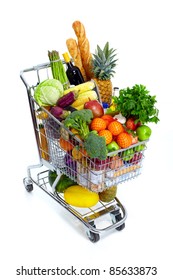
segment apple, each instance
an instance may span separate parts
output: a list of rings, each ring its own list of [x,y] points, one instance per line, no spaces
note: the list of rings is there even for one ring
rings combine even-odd
[[[138,138],[140,141],[144,141],[148,139],[149,139],[150,135],[151,137],[152,130],[146,125],[142,125],[140,126],[136,129],[136,133],[138,137]]]
[[[91,100],[87,101],[84,105],[84,109],[90,109],[92,112],[94,117],[102,117],[104,114],[104,110],[101,104],[96,100]]]

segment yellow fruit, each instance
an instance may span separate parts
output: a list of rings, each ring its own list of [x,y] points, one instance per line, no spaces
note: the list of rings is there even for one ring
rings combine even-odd
[[[73,107],[77,110],[81,110],[84,109],[84,104],[81,105]]]
[[[76,100],[70,105],[75,108],[80,106],[83,105],[90,100],[96,100],[98,99],[97,94],[94,90],[90,90],[92,91],[87,91],[80,94]]]
[[[109,202],[113,200],[116,196],[117,190],[117,186],[114,186],[105,190],[100,193],[99,194],[99,199],[103,202]]]
[[[46,119],[50,116],[46,113],[46,112],[43,111],[41,112],[37,115],[38,120],[39,119],[43,119],[41,120]]]
[[[76,86],[70,88],[66,90],[65,90],[63,94],[65,95],[71,91],[74,91],[78,93],[76,94],[80,94],[82,93],[93,89],[94,87],[95,89],[95,82],[93,81],[89,81],[84,83],[83,83]]]
[[[73,206],[82,208],[86,208],[91,207],[97,204],[99,200],[99,195],[96,193],[92,192],[85,188],[79,185],[73,185],[75,186],[68,187],[64,192],[64,198],[67,203]]]
[[[108,103],[110,106],[112,97],[113,89],[113,88],[111,80],[100,80],[96,78],[94,78],[95,81],[98,87],[99,93],[101,97],[102,102]]]

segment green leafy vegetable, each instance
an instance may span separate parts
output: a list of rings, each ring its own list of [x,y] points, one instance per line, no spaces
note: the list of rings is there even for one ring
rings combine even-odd
[[[156,96],[151,96],[145,86],[136,84],[131,88],[128,87],[119,91],[119,96],[117,97],[118,96],[113,97],[113,101],[116,106],[117,111],[121,112],[122,115],[127,118],[133,116],[136,118],[136,124],[139,120],[142,124],[146,123],[151,122],[157,123],[159,120],[158,115],[159,111],[155,106],[156,100]]]
[[[51,63],[50,65],[51,65],[52,74],[53,78],[59,80],[63,85],[64,90],[68,89],[69,87],[69,82],[64,68],[61,58],[60,60],[59,52],[58,52],[55,50],[51,51],[53,52],[48,51],[48,56]]]
[[[89,109],[84,109],[82,110],[72,112],[66,119],[65,118],[64,125],[68,128],[72,128],[76,129],[83,140],[84,142],[84,149],[85,147],[87,153],[90,158],[97,158],[101,160],[102,160],[106,159],[107,155],[106,143],[105,138],[98,135],[96,131],[92,131],[90,132],[89,128],[89,124],[90,124],[93,117],[93,112]]]
[[[100,136],[96,133],[93,131],[91,131],[88,135],[84,142],[84,146],[90,158],[98,158],[100,160],[105,160],[107,156],[107,151],[105,138]]]
[[[76,182],[75,182],[70,178],[64,174],[62,174],[55,188],[55,191],[58,192],[62,193],[64,192],[67,187],[68,189],[68,187],[76,184]],[[54,171],[49,170],[48,177],[50,185],[52,186],[54,182],[57,177],[57,173],[58,172]]]
[[[36,88],[34,93],[34,97],[37,102],[40,106],[44,106],[51,105],[51,106],[55,105],[57,101],[63,94],[63,86],[61,82],[55,79],[47,79],[40,83]]]
[[[91,110],[87,109],[82,109],[84,110],[74,111],[68,116],[67,117],[64,122],[64,126],[65,126],[68,128],[73,128],[77,130],[82,139],[86,139],[89,133],[89,127],[88,125],[90,124],[92,117],[93,119],[93,114]]]

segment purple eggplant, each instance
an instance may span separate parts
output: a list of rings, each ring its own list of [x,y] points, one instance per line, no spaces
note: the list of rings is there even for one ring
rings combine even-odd
[[[53,116],[59,120],[62,120],[66,118],[70,113],[69,111],[65,110],[62,108],[58,106],[53,106],[55,107],[52,107],[50,111]]]

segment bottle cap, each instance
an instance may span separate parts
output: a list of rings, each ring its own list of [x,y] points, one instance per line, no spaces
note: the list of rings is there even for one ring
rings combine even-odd
[[[70,58],[68,53],[67,52],[63,54],[62,54],[64,58],[65,62],[68,62],[66,63],[70,62]]]
[[[102,102],[102,105],[104,109],[107,109],[109,107],[108,103]]]

